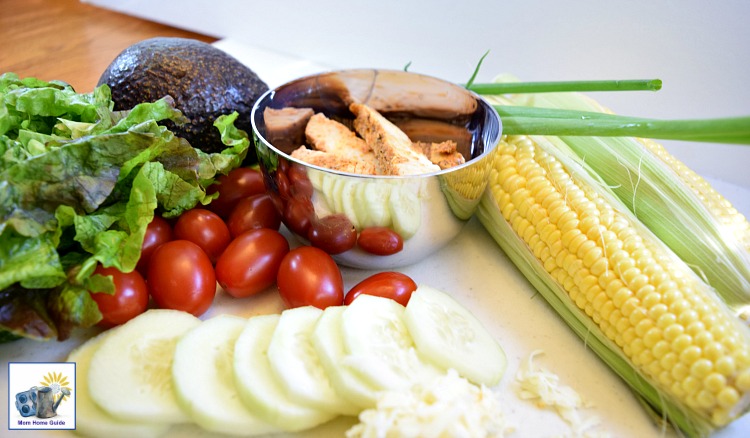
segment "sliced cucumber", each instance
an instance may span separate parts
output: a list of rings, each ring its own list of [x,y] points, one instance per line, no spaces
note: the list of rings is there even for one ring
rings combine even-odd
[[[198,425],[208,431],[232,435],[249,436],[278,432],[278,429],[261,420],[241,402],[234,380],[233,365],[234,345],[236,340],[245,327],[246,319],[231,315],[218,315],[189,330],[177,343],[172,366],[172,374],[175,390],[179,404]]]
[[[191,314],[174,310],[152,309],[129,321],[107,337],[93,355],[88,375],[91,399],[109,414],[119,419],[133,422],[178,423],[190,422],[190,418],[178,405],[173,388],[171,368],[175,346],[179,338],[189,330],[199,324],[200,320]]]
[[[346,181],[343,179],[332,177],[333,182],[331,183],[328,195],[330,200],[330,205],[335,213],[341,213],[343,210],[343,204],[341,196],[341,193]]]
[[[307,176],[310,182],[314,189],[319,190],[321,189],[322,181],[325,176],[325,173],[321,171],[313,169],[308,169]]]
[[[410,191],[405,187],[394,187],[389,198],[389,205],[393,228],[405,240],[413,236],[417,231],[421,222],[421,206],[419,197]]]
[[[318,320],[311,335],[311,341],[318,355],[320,362],[328,377],[334,390],[350,402],[359,410],[374,408],[376,404],[377,392],[375,388],[352,371],[352,369],[342,363],[344,357],[346,353],[342,331],[342,316],[346,306],[333,306],[326,308]]]
[[[363,228],[374,226],[381,226],[385,227],[390,226],[392,221],[389,203],[391,192],[391,185],[385,182],[377,181],[373,182],[366,182],[361,184],[361,189],[360,198],[364,200],[355,205],[360,222]]]
[[[358,218],[355,207],[359,200],[357,194],[357,187],[361,184],[357,181],[347,181],[343,181],[343,186],[340,194],[342,211],[351,221],[355,229],[359,230],[362,228]]]
[[[119,420],[111,416],[94,403],[90,396],[87,374],[90,368],[91,360],[94,353],[106,338],[117,329],[116,328],[105,332],[87,341],[69,354],[67,361],[76,363],[76,373],[83,377],[76,381],[76,393],[75,397],[76,411],[76,434],[93,437],[121,437],[125,438],[138,437],[157,437],[169,430],[170,424],[142,423],[127,422]]]
[[[281,315],[276,329],[273,334],[268,349],[268,357],[273,372],[291,400],[304,405],[336,414],[355,415],[359,412],[347,401],[340,396],[333,388],[312,344],[310,335],[323,310],[310,306],[306,306],[285,310]]]
[[[326,174],[321,173],[320,183],[319,188],[319,193],[323,195],[322,198],[325,202],[326,206],[330,212],[335,212],[335,202],[333,194],[333,190],[338,179],[337,177]]]
[[[235,344],[234,359],[234,376],[242,402],[254,411],[264,420],[284,430],[292,432],[308,429],[333,419],[336,415],[327,412],[301,405],[290,400],[272,372],[267,353],[271,338],[276,328],[280,316],[275,314],[250,317]]]
[[[476,317],[467,309],[446,293],[425,285],[420,285],[409,300],[404,316],[406,324],[417,348],[421,355],[444,369],[454,368],[460,375],[477,384],[492,386],[500,382],[506,367],[506,357],[502,348]]]
[[[441,374],[440,370],[420,359],[403,319],[404,307],[391,299],[369,295],[361,295],[351,303],[342,315],[342,331],[347,354],[342,363],[352,367],[355,372],[379,390],[394,390],[409,389],[413,384],[429,382]]]

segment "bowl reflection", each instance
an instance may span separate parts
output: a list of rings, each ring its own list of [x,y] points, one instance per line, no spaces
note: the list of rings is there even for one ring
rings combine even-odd
[[[252,112],[253,141],[268,190],[276,202],[286,227],[306,245],[312,236],[316,245],[328,250],[339,264],[366,269],[387,269],[405,266],[421,260],[450,242],[474,213],[488,181],[492,156],[501,137],[501,121],[493,107],[476,95],[454,84],[428,76],[401,71],[367,69],[328,72],[295,80],[268,92],[257,100]],[[306,144],[305,123],[280,123],[269,117],[269,111],[287,108],[305,109],[309,114],[321,113],[350,127],[355,117],[349,108],[352,103],[361,103],[373,108],[404,132],[412,142],[440,143],[450,139],[465,160],[463,164],[415,175],[362,175],[318,166],[291,156],[294,150]],[[397,252],[373,251],[372,246],[356,242],[364,229],[367,236],[397,235],[404,244]],[[328,240],[319,245],[321,234]],[[323,222],[330,226],[321,231]],[[325,220],[335,215],[339,220]]]

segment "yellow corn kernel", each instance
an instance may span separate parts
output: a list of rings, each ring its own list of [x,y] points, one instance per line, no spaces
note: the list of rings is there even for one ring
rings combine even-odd
[[[739,393],[735,388],[731,387],[725,387],[721,389],[717,396],[717,400],[719,404],[723,407],[728,408],[734,406],[739,400]]]
[[[703,382],[704,387],[710,391],[715,394],[718,393],[724,389],[726,385],[726,377],[718,372],[713,372],[706,376]]]
[[[678,363],[679,359],[676,353],[670,351],[665,354],[660,360],[660,365],[666,370],[672,370],[677,363]]]
[[[680,354],[680,358],[681,362],[686,364],[691,365],[701,358],[701,349],[695,345],[691,345],[683,350]]]

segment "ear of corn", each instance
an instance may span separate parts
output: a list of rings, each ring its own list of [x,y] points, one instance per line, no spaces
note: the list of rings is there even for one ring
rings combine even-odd
[[[736,314],[750,323],[750,222],[702,178],[652,140],[627,137],[582,137],[560,137],[612,190],[623,203],[653,232],[715,289]],[[562,109],[611,113],[595,101],[579,93],[516,94],[507,98],[488,96],[488,100],[498,103]]]
[[[496,152],[490,180],[477,212],[480,221],[520,270],[578,335],[651,407],[687,436],[705,436],[747,411],[750,400],[750,330],[736,318],[708,285],[637,219],[559,138],[516,136],[504,138]]]

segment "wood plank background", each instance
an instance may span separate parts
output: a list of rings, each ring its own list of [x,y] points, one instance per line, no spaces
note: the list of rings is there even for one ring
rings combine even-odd
[[[135,42],[157,36],[167,36],[192,38],[207,42],[215,42],[215,38],[190,32],[103,9],[73,0],[0,0],[0,73],[14,72],[23,77],[33,76],[45,80],[57,79],[69,83],[79,92],[89,92],[95,87],[101,74],[115,57],[124,49]]]

